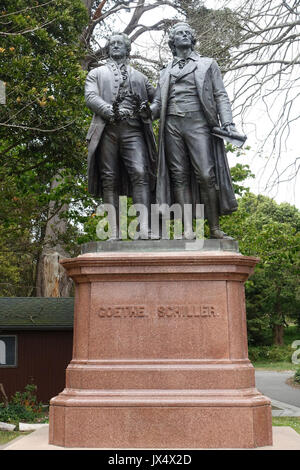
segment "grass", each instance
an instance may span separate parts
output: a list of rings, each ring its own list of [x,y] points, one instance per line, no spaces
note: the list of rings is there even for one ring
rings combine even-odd
[[[295,371],[299,368],[299,364],[294,364],[290,362],[281,361],[277,362],[260,362],[256,361],[258,362],[252,362],[252,363],[256,370],[262,370],[283,371]]]
[[[272,421],[273,426],[289,426],[293,428],[299,435],[300,433],[300,417],[274,417],[273,416]]]
[[[9,442],[19,436],[24,434],[23,432],[13,431],[0,431],[0,445],[3,445]]]
[[[256,369],[279,371],[295,371],[300,368],[300,364],[293,364],[290,359],[293,353],[296,349],[291,348],[292,343],[296,340],[300,340],[300,329],[296,324],[291,324],[284,329],[284,345],[275,347],[274,345],[270,346],[252,346],[253,351],[252,354],[253,356],[252,363]],[[251,361],[251,348],[249,345],[249,356]],[[263,355],[271,356],[268,358]],[[269,353],[267,352],[269,347]]]

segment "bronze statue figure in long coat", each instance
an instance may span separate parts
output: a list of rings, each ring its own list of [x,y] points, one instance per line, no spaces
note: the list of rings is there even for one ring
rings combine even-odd
[[[229,214],[237,209],[237,203],[234,193],[223,140],[211,135],[212,128],[221,124],[229,133],[236,130],[232,120],[231,106],[223,82],[220,70],[215,60],[211,58],[202,57],[194,51],[195,37],[192,29],[186,23],[178,23],[171,29],[169,44],[175,58],[162,70],[154,100],[150,107],[153,119],[160,118],[159,154],[157,188],[157,200],[159,204],[176,202],[180,204],[184,213],[184,204],[204,203],[205,212],[209,225],[211,238],[230,238],[219,228],[219,216]],[[185,226],[187,238],[192,231],[192,226]]]
[[[107,44],[109,55],[107,63],[90,71],[86,79],[85,92],[86,105],[95,113],[92,120],[87,136],[88,146],[88,191],[96,197],[102,197],[104,203],[112,204],[117,209],[120,195],[132,196],[134,204],[139,203],[147,207],[150,213],[151,198],[155,185],[157,158],[155,140],[151,120],[144,117],[135,112],[136,105],[133,99],[137,97],[142,102],[152,102],[155,90],[145,75],[128,65],[128,58],[130,50],[130,38],[122,33],[115,33],[109,39]],[[117,102],[118,117],[114,107]]]

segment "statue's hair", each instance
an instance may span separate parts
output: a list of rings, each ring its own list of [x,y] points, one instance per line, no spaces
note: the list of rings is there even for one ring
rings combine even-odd
[[[122,32],[113,32],[108,38],[105,47],[106,54],[109,55],[109,49],[110,41],[112,37],[117,35],[122,37],[124,41],[126,48],[126,57],[129,57],[131,49],[131,40],[128,35]]]
[[[196,43],[196,35],[195,31],[191,26],[184,22],[179,22],[172,26],[168,32],[169,39],[168,44],[174,56],[176,52],[176,50],[174,44],[174,38],[176,31],[178,27],[184,26],[188,27],[192,34],[192,50],[194,50],[194,47]]]

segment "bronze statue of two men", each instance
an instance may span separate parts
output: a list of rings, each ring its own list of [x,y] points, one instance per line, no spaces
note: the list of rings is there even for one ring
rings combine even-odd
[[[230,135],[236,132],[232,119],[231,105],[224,86],[220,70],[215,60],[201,56],[194,51],[195,34],[187,23],[178,23],[169,31],[169,44],[174,58],[161,72],[156,91],[145,75],[128,65],[130,49],[130,39],[122,33],[113,34],[108,41],[108,63],[89,71],[86,82],[85,94],[87,106],[95,113],[86,138],[89,146],[88,165],[89,192],[96,197],[101,197],[104,203],[118,207],[119,195],[132,196],[133,204],[142,204],[150,210],[151,204],[165,205],[180,204],[183,216],[187,206],[203,203],[210,230],[210,238],[231,238],[219,229],[219,216],[229,214],[237,209],[237,202],[234,193],[223,140],[212,133],[213,128],[220,128]],[[184,238],[193,238],[192,218],[185,217]],[[151,121],[159,118],[160,122],[158,154]],[[142,238],[148,238],[149,219],[140,220]]]

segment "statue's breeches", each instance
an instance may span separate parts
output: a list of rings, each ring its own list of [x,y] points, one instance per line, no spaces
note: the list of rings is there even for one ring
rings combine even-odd
[[[167,162],[174,188],[185,186],[190,184],[190,172],[192,167],[196,177],[197,182],[203,187],[209,188],[215,186],[215,180],[214,161],[211,137],[208,125],[204,121],[201,113],[190,113],[183,117],[172,115],[167,116],[165,127],[165,145]]]
[[[129,123],[125,120],[111,124],[107,124],[103,132],[97,152],[97,162],[103,189],[114,189],[118,183],[119,176],[120,160],[121,159],[127,171],[133,187],[144,186],[148,188],[148,176],[147,151],[141,127],[139,121],[133,120]]]

